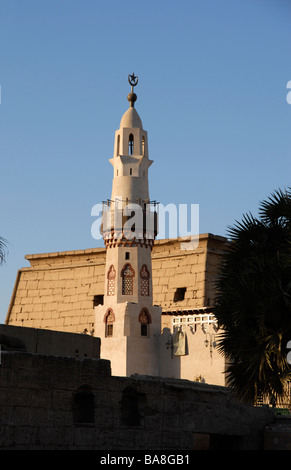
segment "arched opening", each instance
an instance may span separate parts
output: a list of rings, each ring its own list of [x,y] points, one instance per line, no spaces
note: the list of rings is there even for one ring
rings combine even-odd
[[[117,156],[121,155],[120,154],[120,135],[118,135],[117,138]]]
[[[147,309],[145,308],[143,308],[139,316],[139,321],[141,325],[141,336],[149,336],[149,326],[151,322],[151,317]]]
[[[132,295],[133,293],[133,278],[135,274],[133,269],[130,264],[126,264],[121,272],[122,280],[122,294],[125,295]]]
[[[134,145],[134,137],[132,133],[129,136],[129,147],[128,151],[129,155],[133,155]]]
[[[115,283],[116,273],[115,269],[113,265],[111,265],[108,271],[107,276],[108,281],[107,282],[107,295],[109,296],[113,296],[115,293]]]
[[[140,426],[140,422],[139,399],[139,395],[136,389],[132,387],[128,387],[124,390],[123,390],[121,402],[121,424],[128,426]]]
[[[91,387],[87,385],[82,385],[73,395],[72,408],[74,424],[83,425],[94,424],[94,395]]]
[[[141,283],[141,295],[144,296],[149,296],[149,284],[150,274],[146,265],[144,264],[141,269],[140,273]]]
[[[142,140],[142,154],[144,157],[145,153],[145,138],[143,135]]]
[[[105,337],[112,337],[113,335],[113,325],[115,321],[115,315],[112,309],[108,309],[104,317],[105,329]]]

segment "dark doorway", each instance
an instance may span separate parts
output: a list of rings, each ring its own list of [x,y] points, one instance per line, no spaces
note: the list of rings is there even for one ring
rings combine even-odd
[[[132,387],[127,387],[123,392],[121,402],[121,424],[128,426],[140,426],[140,422],[139,399],[139,395],[136,389]]]
[[[73,400],[72,407],[74,424],[80,424],[78,425],[87,424],[94,424],[94,395],[90,386],[84,385],[79,388],[73,395]]]

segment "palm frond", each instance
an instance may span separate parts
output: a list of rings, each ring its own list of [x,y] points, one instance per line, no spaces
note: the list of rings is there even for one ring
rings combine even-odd
[[[267,200],[260,203],[259,212],[262,221],[266,223],[272,223],[287,224],[290,228],[291,214],[291,193],[290,188],[283,190],[281,189],[275,190]]]
[[[291,379],[291,370],[286,361],[287,354],[286,346],[291,336],[291,189],[275,191],[268,200],[260,204],[260,217],[256,218],[251,214],[245,214],[241,221],[236,221],[233,227],[228,227],[228,235],[230,239],[230,248],[224,253],[215,285],[216,291],[214,310],[219,326],[222,330],[218,342],[218,349],[229,361],[226,371],[229,385],[242,400],[253,402],[259,394],[279,397],[284,393],[286,381]]]

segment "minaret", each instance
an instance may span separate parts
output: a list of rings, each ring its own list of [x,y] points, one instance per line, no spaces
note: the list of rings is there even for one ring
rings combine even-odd
[[[95,335],[101,337],[101,357],[111,360],[112,375],[127,376],[134,374],[159,375],[158,343],[161,330],[161,308],[153,305],[151,251],[157,231],[157,223],[156,202],[149,201],[148,170],[152,162],[148,156],[148,147],[147,132],[143,129],[142,122],[134,106],[137,99],[134,89],[139,79],[133,74],[128,77],[132,89],[128,95],[129,107],[122,117],[119,128],[115,133],[114,156],[110,161],[113,167],[113,178],[111,199],[103,203],[102,225],[101,229],[106,248],[106,260],[104,304],[95,308]]]

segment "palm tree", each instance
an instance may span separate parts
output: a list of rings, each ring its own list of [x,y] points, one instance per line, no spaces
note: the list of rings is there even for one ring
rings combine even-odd
[[[261,395],[278,400],[284,397],[287,381],[291,381],[291,369],[287,361],[287,344],[291,339],[291,191],[276,190],[268,200],[261,203],[259,209],[259,217],[255,218],[250,214],[244,216],[241,222],[236,222],[235,226],[229,229],[229,248],[223,257],[216,285],[215,314],[222,332],[218,342],[218,347],[227,360],[226,374],[229,385],[243,401],[254,404]]]
[[[5,261],[6,257],[6,252],[7,254],[6,247],[6,240],[2,237],[0,237],[0,264],[1,264]]]

